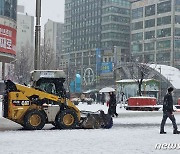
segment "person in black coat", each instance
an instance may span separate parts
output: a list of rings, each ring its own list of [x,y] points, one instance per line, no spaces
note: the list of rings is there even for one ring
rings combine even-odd
[[[167,118],[169,118],[172,122],[174,130],[173,129],[173,134],[180,134],[180,131],[178,131],[177,124],[176,125],[176,120],[173,113],[174,112],[173,107],[173,100],[172,93],[174,89],[172,88],[174,87],[169,87],[168,90],[167,94],[164,96],[163,107],[163,117],[161,122],[160,133],[161,134],[166,134],[166,131],[165,133],[164,128]]]
[[[118,115],[116,111],[116,107],[117,105],[116,100],[116,96],[113,92],[109,92],[110,99],[109,100],[109,105],[108,114],[112,115],[114,117],[115,114],[116,116],[117,118],[118,116]]]

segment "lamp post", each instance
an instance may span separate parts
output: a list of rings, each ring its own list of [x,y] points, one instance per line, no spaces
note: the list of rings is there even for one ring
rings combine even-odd
[[[36,0],[36,19],[35,34],[35,46],[34,61],[34,68],[35,70],[40,69],[40,47],[41,31],[40,21],[41,13],[41,0]]]

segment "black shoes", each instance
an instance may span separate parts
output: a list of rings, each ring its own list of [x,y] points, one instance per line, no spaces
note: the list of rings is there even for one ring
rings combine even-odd
[[[180,131],[176,130],[175,131],[174,129],[173,134],[180,134]],[[162,131],[160,131],[160,134],[168,134],[166,132]]]
[[[174,129],[173,134],[180,134],[180,131],[176,130],[175,131]]]
[[[166,132],[162,131],[160,131],[160,134],[168,134]]]

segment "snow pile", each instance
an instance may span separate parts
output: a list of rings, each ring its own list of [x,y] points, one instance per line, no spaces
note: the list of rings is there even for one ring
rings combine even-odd
[[[177,89],[180,89],[180,79],[179,81],[180,77],[180,70],[171,66],[163,65],[156,64],[153,64],[149,65],[149,66],[157,71],[163,75],[166,79],[170,81],[173,86]]]

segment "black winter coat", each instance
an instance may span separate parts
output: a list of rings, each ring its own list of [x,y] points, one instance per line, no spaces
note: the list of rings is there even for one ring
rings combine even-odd
[[[163,107],[163,111],[170,112],[171,114],[174,110],[173,109],[173,101],[172,94],[171,93],[167,93],[164,97]]]
[[[116,106],[116,95],[115,94],[112,94],[110,95],[109,106]]]

